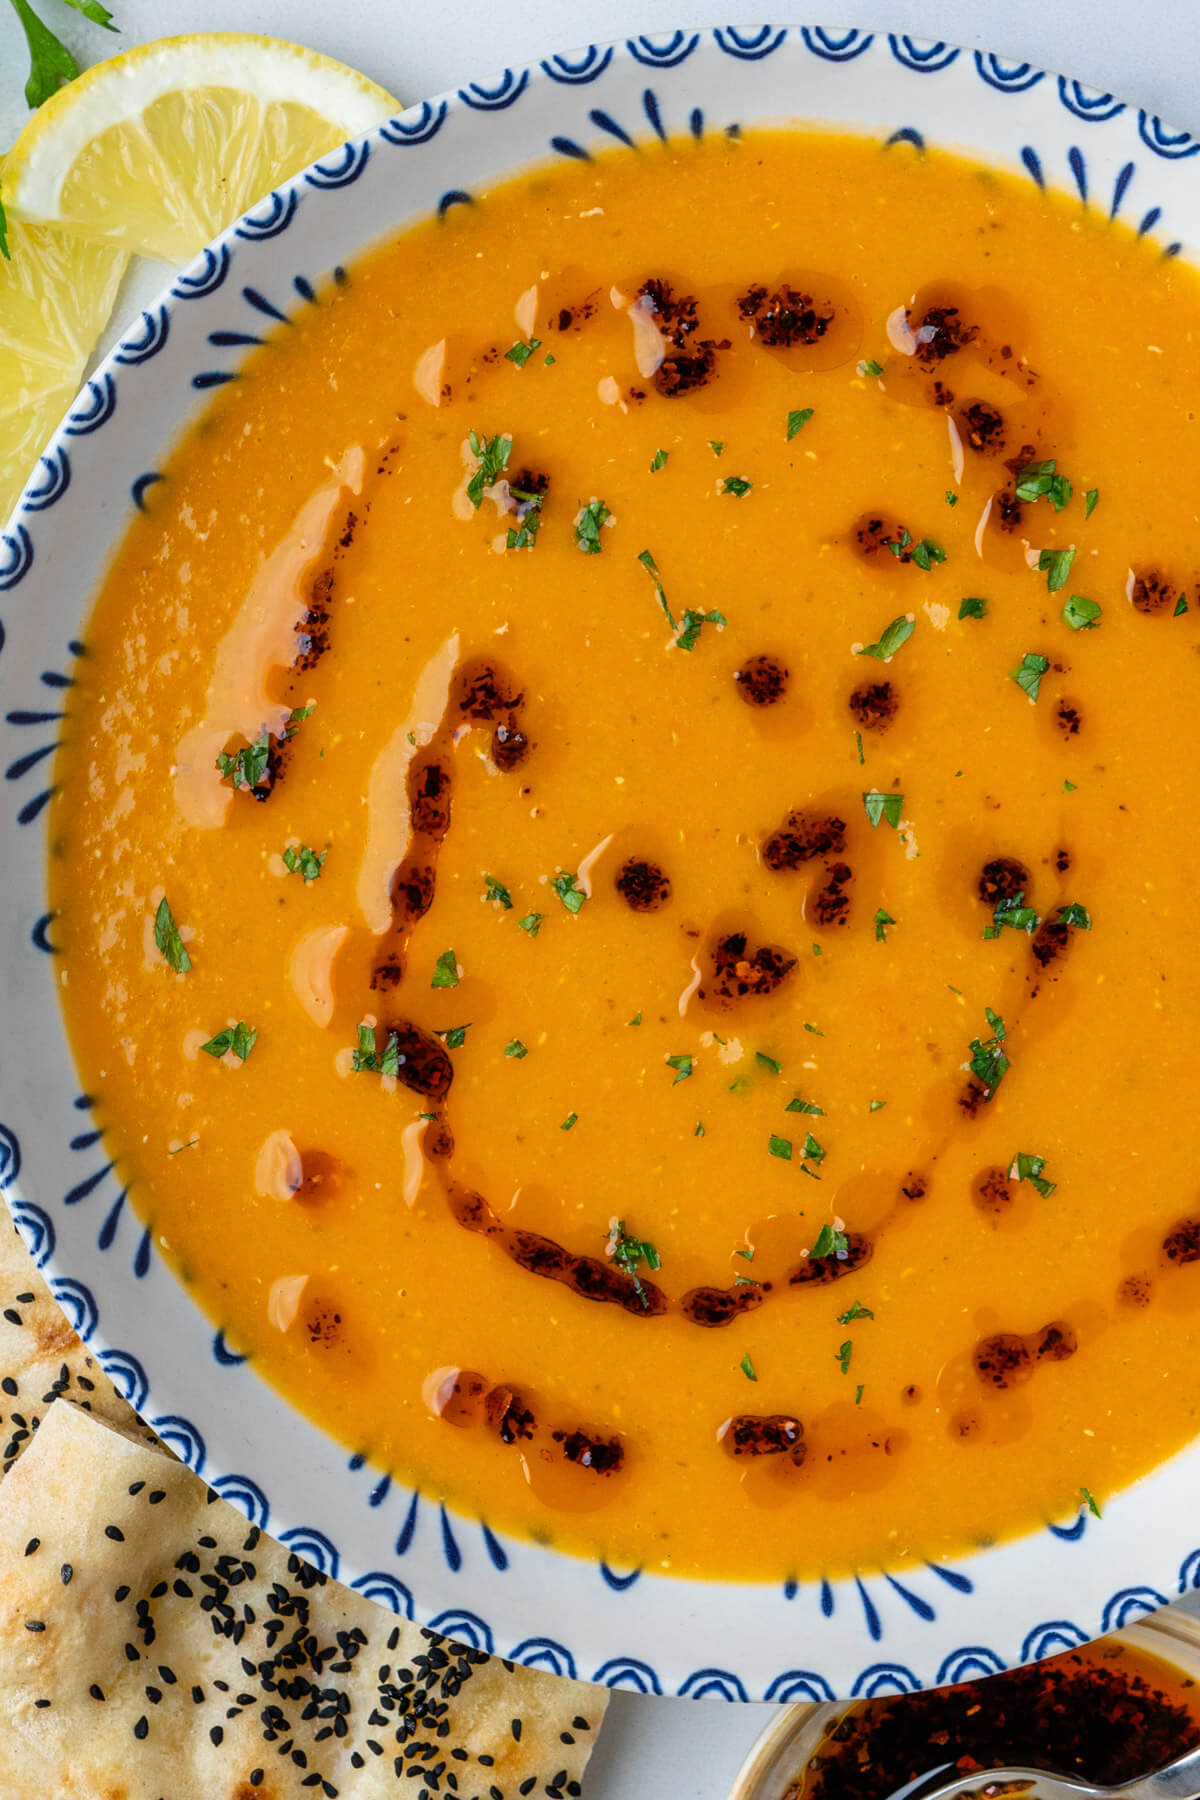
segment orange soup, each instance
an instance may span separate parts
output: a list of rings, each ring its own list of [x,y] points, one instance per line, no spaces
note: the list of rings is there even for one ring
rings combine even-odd
[[[490,1524],[624,1564],[727,1578],[802,1576],[953,1554],[1096,1504],[1192,1438],[1200,1402],[1200,1206],[1187,1079],[1200,1007],[1195,759],[1199,292],[1193,272],[1078,204],[947,156],[838,136],[763,132],[534,171],[385,244],[255,354],[173,453],[113,564],[87,629],[52,835],[65,1004],[80,1064],[136,1204],[194,1295],[268,1379],[351,1449]]]

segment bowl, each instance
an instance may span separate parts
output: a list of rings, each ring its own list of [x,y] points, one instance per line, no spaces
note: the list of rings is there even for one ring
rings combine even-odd
[[[273,192],[182,271],[91,378],[50,444],[0,540],[0,856],[0,947],[6,1029],[0,1035],[0,1190],[64,1312],[116,1384],[165,1442],[218,1493],[326,1573],[451,1637],[546,1670],[645,1693],[816,1702],[982,1676],[1119,1628],[1200,1583],[1200,1448],[1188,1448],[1111,1502],[1101,1522],[1082,1511],[1001,1546],[943,1562],[788,1585],[702,1583],[565,1557],[458,1515],[337,1443],[289,1407],[192,1303],[129,1201],[105,1148],[103,1095],[79,1093],[57,1003],[55,921],[45,898],[46,824],[56,742],[70,718],[71,670],[87,600],[174,440],[269,324],[308,304],[308,296],[386,231],[460,201],[480,182],[538,163],[685,132],[699,135],[788,119],[856,129],[892,145],[953,147],[1127,221],[1173,256],[1200,242],[1199,141],[1130,104],[1020,62],[891,34],[767,26],[683,31],[583,49],[467,86],[408,110]]]

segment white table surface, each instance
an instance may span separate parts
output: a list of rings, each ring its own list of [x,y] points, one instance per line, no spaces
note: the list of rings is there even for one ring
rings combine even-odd
[[[169,33],[214,29],[259,31],[298,40],[355,65],[406,102],[578,44],[682,26],[758,22],[785,17],[941,38],[1038,64],[1140,103],[1173,124],[1200,132],[1200,0],[935,0],[888,0],[768,13],[761,0],[525,0],[507,7],[485,0],[246,0],[107,0],[123,31],[120,41],[80,21],[58,0],[36,0],[40,10],[85,64],[118,46]],[[656,1700],[617,1694],[587,1779],[587,1800],[725,1800],[744,1754],[775,1708],[710,1701]],[[15,16],[0,0],[0,144],[9,144],[23,120],[24,47]]]

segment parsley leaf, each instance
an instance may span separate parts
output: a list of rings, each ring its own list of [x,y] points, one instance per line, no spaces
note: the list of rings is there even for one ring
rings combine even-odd
[[[527,1047],[519,1039],[513,1038],[507,1045],[504,1052],[506,1057],[521,1060],[528,1054]]]
[[[26,37],[30,61],[30,71],[25,87],[25,98],[30,109],[35,110],[59,90],[61,85],[76,78],[79,73],[78,66],[68,50],[32,9],[27,0],[11,0]]]
[[[768,1139],[768,1151],[771,1156],[788,1161],[792,1160],[793,1146],[791,1141],[775,1134],[771,1134]]]
[[[513,439],[509,436],[499,434],[490,438],[480,438],[472,429],[468,439],[470,450],[478,460],[478,466],[467,484],[466,493],[474,508],[478,509],[483,500],[485,489],[496,483],[507,464],[513,447]]]
[[[1039,696],[1041,679],[1049,668],[1049,658],[1036,653],[1026,653],[1018,667],[1010,672],[1010,677],[1035,704]]]
[[[785,1107],[784,1111],[816,1116],[826,1116],[823,1109],[817,1105],[795,1097]]]
[[[993,1035],[985,1040],[973,1039],[969,1046],[970,1055],[969,1070],[984,1089],[984,1099],[989,1101],[1012,1065],[1003,1047],[1007,1034],[1003,1019],[990,1008],[985,1008],[985,1014]]]
[[[705,1127],[702,1121],[697,1121],[693,1134],[697,1139],[706,1136]]]
[[[847,1310],[839,1315],[837,1322],[844,1325],[861,1318],[873,1320],[875,1316],[873,1311],[863,1306],[856,1300]]]
[[[723,493],[739,498],[743,497],[751,491],[753,483],[741,476],[729,476],[724,479],[721,489]]]
[[[215,1058],[221,1058],[230,1051],[242,1062],[246,1061],[257,1039],[258,1032],[239,1020],[234,1026],[223,1030],[201,1046],[202,1051]]]
[[[578,915],[589,896],[577,886],[577,874],[560,870],[550,884],[565,908],[574,915]]]
[[[935,563],[940,564],[946,562],[946,552],[935,541],[928,537],[914,543],[908,529],[903,527],[899,540],[883,540],[882,547],[899,560],[910,559],[918,568],[928,572]]]
[[[810,1258],[824,1258],[830,1256],[844,1257],[848,1252],[849,1246],[846,1234],[827,1223],[822,1226],[810,1252]]]
[[[898,826],[903,805],[904,796],[900,793],[886,793],[879,791],[872,791],[861,794],[867,815],[873,829],[877,828],[881,819],[886,820],[887,824],[894,829]]]
[[[1087,491],[1085,495],[1085,519],[1089,518],[1094,510],[1099,500],[1100,496],[1098,487]]]
[[[284,737],[289,741],[295,737],[300,725],[306,721],[315,710],[316,703],[312,702],[302,707],[291,709],[285,729]]]
[[[669,458],[669,452],[661,448],[658,448],[649,466],[651,472],[657,472],[666,466]]]
[[[353,1052],[352,1067],[353,1072],[375,1072],[393,1077],[398,1075],[401,1061],[397,1034],[391,1031],[382,1057],[377,1055],[374,1028],[361,1023],[357,1028],[357,1047]]]
[[[874,916],[875,941],[886,942],[886,926],[894,925],[897,921],[883,909],[879,908]]]
[[[865,359],[859,361],[857,365],[857,371],[859,375],[869,378],[879,378],[883,372],[882,364],[873,359]]]
[[[447,1049],[454,1049],[461,1048],[464,1043],[469,1024],[450,1028],[435,1033],[442,1038]],[[396,1072],[386,1070],[383,1072]]]
[[[1056,1183],[1043,1179],[1045,1159],[1034,1154],[1017,1152],[1010,1169],[1010,1176],[1015,1176],[1016,1181],[1028,1181],[1042,1198],[1049,1198],[1056,1189]]]
[[[611,511],[603,500],[594,500],[583,508],[576,522],[576,540],[579,548],[587,554],[601,554],[600,530],[611,516]]]
[[[286,847],[282,853],[282,860],[289,873],[300,872],[306,885],[320,878],[327,851],[319,855],[310,847],[301,845],[298,850],[290,846]]]
[[[526,932],[532,938],[536,938],[540,929],[541,924],[546,915],[541,913],[531,912],[518,921],[519,928]]]
[[[945,490],[944,496],[946,505],[953,507],[957,505],[959,496],[951,490]]]
[[[1073,491],[1071,482],[1063,475],[1056,473],[1056,459],[1027,463],[1018,471],[1014,495],[1018,501],[1033,502],[1044,497],[1049,499],[1057,512],[1063,511],[1069,502]]]
[[[1102,614],[1102,609],[1099,603],[1079,595],[1072,594],[1062,608],[1061,617],[1071,630],[1091,629],[1096,627]]]
[[[668,1055],[665,1059],[667,1066],[677,1071],[672,1086],[677,1085],[691,1076],[694,1070],[694,1058],[690,1055]]]
[[[727,618],[717,610],[702,612],[689,608],[683,614],[677,635],[674,641],[677,648],[683,651],[690,652],[698,641],[702,627],[706,624],[711,624],[722,630],[728,623]]]
[[[517,509],[518,529],[509,528],[506,534],[506,549],[534,548],[543,521],[542,514],[544,493],[510,489],[511,497],[518,502]]]
[[[845,1340],[835,1354],[835,1358],[838,1362],[843,1375],[848,1374],[853,1350],[852,1340]]]
[[[741,1371],[746,1378],[751,1381],[757,1382],[757,1375],[749,1353],[747,1352],[743,1356],[739,1365]]]
[[[256,741],[231,755],[223,751],[216,757],[216,766],[223,779],[232,779],[234,789],[254,790],[261,784],[269,766],[270,756],[270,744],[268,732],[265,728]]]
[[[788,411],[786,435],[787,441],[791,441],[803,428],[813,416],[814,408],[806,408]]]
[[[498,903],[503,910],[511,910],[513,905],[511,894],[507,887],[493,876],[484,872],[485,888],[484,903]]]
[[[1087,1486],[1081,1486],[1079,1491],[1081,1498],[1086,1504],[1089,1511],[1098,1519],[1102,1518],[1101,1510]]]
[[[619,1218],[612,1220],[605,1251],[617,1268],[630,1277],[635,1290],[645,1309],[650,1303],[637,1273],[643,1263],[649,1271],[657,1271],[661,1266],[661,1257],[652,1242],[637,1239],[627,1232],[623,1220]]]
[[[527,341],[520,339],[509,348],[504,354],[506,359],[513,363],[519,368],[523,368],[535,351],[541,347],[541,341],[536,337],[532,337]]]
[[[974,597],[969,597],[961,599],[958,614],[959,621],[966,618],[981,618],[987,615],[988,604],[986,599]]]
[[[806,1161],[811,1160],[819,1164],[824,1161],[827,1152],[810,1132],[806,1136],[803,1148],[803,1156]]]
[[[1069,903],[1059,909],[1058,918],[1065,925],[1079,929],[1089,930],[1093,927],[1090,915],[1083,906],[1077,903]]]
[[[676,622],[669,607],[657,565],[651,552],[647,549],[639,553],[637,559],[647,571],[653,580],[658,600],[669,625],[674,633],[676,626]]]
[[[154,928],[156,946],[171,968],[177,973],[187,973],[191,968],[191,960],[183,942],[168,902],[165,896],[160,902],[156,911]]]
[[[1036,930],[1041,921],[1035,909],[1024,905],[1024,896],[1023,892],[1009,898],[998,901],[994,908],[993,923],[982,932],[985,939],[993,939],[1000,936],[1005,926],[1031,934]]]
[[[1059,591],[1066,584],[1076,553],[1074,546],[1063,549],[1043,549],[1038,556],[1037,570],[1046,572],[1048,590],[1052,593]]]
[[[863,647],[856,653],[862,656],[887,661],[905,644],[915,631],[915,621],[910,615],[901,615],[892,621],[885,630],[878,642]]]
[[[715,456],[719,458],[723,451],[725,442],[717,440],[709,440],[709,447]]]
[[[459,974],[456,953],[450,948],[440,954],[435,965],[431,985],[434,989],[453,987],[459,984]]]
[[[782,1071],[782,1065],[779,1061],[760,1050],[755,1053],[755,1061],[774,1075],[779,1075]]]

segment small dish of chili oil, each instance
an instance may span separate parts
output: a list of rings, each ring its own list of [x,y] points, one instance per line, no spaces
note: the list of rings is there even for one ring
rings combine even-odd
[[[791,1756],[775,1755],[744,1772],[751,1779],[735,1786],[733,1800],[881,1800],[941,1762],[958,1766],[966,1788],[979,1773],[999,1766],[1024,1766],[1075,1775],[1095,1784],[1116,1785],[1153,1770],[1200,1743],[1200,1684],[1188,1668],[1123,1639],[1107,1638],[1031,1665],[974,1682],[830,1708],[809,1709],[790,1742]],[[1170,1639],[1162,1633],[1162,1648],[1169,1651]]]

